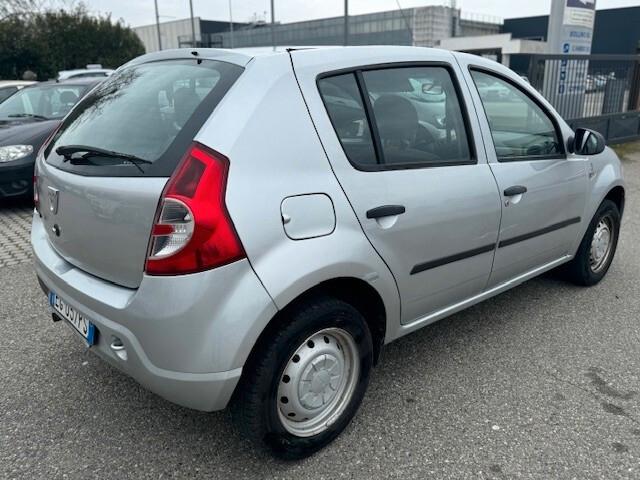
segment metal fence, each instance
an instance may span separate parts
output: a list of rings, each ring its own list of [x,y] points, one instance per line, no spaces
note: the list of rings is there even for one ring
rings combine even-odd
[[[640,55],[514,55],[511,59],[511,68],[521,75],[526,76],[533,87],[543,94],[572,127],[585,127],[598,130],[612,143],[640,138]]]

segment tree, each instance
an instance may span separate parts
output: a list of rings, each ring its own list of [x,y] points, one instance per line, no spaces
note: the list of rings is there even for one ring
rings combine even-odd
[[[113,22],[110,16],[90,16],[84,6],[80,5],[71,10],[49,10],[29,14],[5,16],[0,22],[0,78],[18,78],[25,70],[30,69],[37,73],[39,79],[55,78],[58,71],[84,67],[90,63],[100,63],[106,68],[115,68],[144,52],[144,46],[134,32],[120,21]],[[31,0],[15,0],[28,2]]]
[[[3,0],[0,3],[0,19],[4,19],[10,17],[16,16],[20,16],[38,9],[37,0]]]
[[[2,0],[0,3],[0,20],[12,17],[27,17],[49,9],[63,8],[65,7],[72,8],[75,4],[77,0]]]

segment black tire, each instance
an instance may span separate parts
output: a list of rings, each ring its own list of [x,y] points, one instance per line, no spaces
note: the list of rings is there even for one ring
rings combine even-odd
[[[564,270],[565,277],[573,283],[583,286],[591,286],[596,284],[601,281],[606,274],[611,264],[615,254],[619,236],[620,223],[621,219],[619,210],[616,204],[610,200],[604,200],[599,207],[594,216],[583,238],[575,256],[566,266]],[[595,271],[592,267],[590,260],[590,255],[591,243],[598,224],[605,218],[611,219],[612,227],[611,249],[605,262]]]
[[[348,425],[358,409],[366,391],[373,362],[373,347],[372,338],[366,322],[361,313],[348,303],[329,297],[315,297],[294,307],[277,323],[275,328],[263,335],[243,370],[243,375],[232,399],[231,411],[234,422],[244,436],[261,446],[265,446],[277,457],[290,460],[303,458],[311,455],[333,441]],[[326,328],[339,328],[349,333],[355,342],[360,361],[358,377],[350,399],[334,423],[317,435],[304,437],[294,435],[287,430],[280,418],[278,400],[278,387],[288,362],[309,337]]]

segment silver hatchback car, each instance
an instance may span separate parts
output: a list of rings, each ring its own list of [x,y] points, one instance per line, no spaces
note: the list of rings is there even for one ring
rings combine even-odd
[[[620,162],[597,133],[582,129],[573,132],[547,101],[511,70],[479,57],[439,50],[407,47],[357,47],[347,48],[292,49],[260,55],[208,49],[167,51],[142,56],[119,69],[77,105],[38,155],[32,240],[37,273],[55,319],[72,325],[92,351],[160,396],[183,406],[208,412],[229,407],[245,435],[285,458],[303,458],[329,443],[346,427],[362,401],[372,369],[386,343],[555,268],[580,285],[593,285],[604,277],[615,253],[625,195]]]

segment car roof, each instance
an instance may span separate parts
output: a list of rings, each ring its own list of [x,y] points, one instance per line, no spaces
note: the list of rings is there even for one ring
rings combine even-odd
[[[198,58],[212,60],[224,61],[244,67],[255,57],[261,57],[285,55],[294,50],[299,52],[325,50],[331,50],[332,58],[353,56],[355,52],[362,52],[374,50],[390,55],[410,51],[417,48],[441,53],[446,50],[421,47],[380,45],[380,46],[303,46],[288,45],[290,46],[266,47],[253,47],[233,49],[193,48],[172,49],[149,53],[130,61],[127,65],[132,65],[161,60],[192,58]]]
[[[15,80],[0,80],[0,87],[15,86],[24,86],[33,84],[38,82],[33,81]]]
[[[95,72],[99,73],[106,72],[110,72],[114,71],[113,69],[103,68],[94,68],[88,69],[84,68],[86,69],[78,69],[66,70],[58,71],[59,75],[66,75],[82,73]]]

